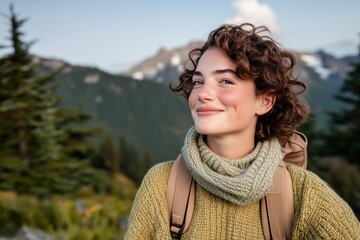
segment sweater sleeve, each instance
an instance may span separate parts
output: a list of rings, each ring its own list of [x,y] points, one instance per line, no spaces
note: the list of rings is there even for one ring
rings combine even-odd
[[[170,239],[169,224],[166,199],[167,182],[171,165],[171,162],[164,162],[156,165],[150,169],[143,179],[140,187],[137,192],[129,218],[129,223],[125,238],[129,240],[152,239]]]
[[[316,175],[308,171],[301,169],[290,168],[289,170],[292,176],[294,192],[295,210],[293,235],[293,239],[360,239],[360,224],[349,205],[342,199],[322,180]]]

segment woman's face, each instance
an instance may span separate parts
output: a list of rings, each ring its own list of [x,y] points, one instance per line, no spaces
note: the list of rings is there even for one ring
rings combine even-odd
[[[244,136],[254,138],[257,119],[257,115],[261,113],[262,98],[255,95],[255,85],[253,80],[249,79],[240,79],[235,72],[236,64],[223,52],[217,48],[210,48],[204,52],[199,61],[192,80],[194,85],[189,97],[188,102],[197,132],[204,135],[218,137],[227,135]]]

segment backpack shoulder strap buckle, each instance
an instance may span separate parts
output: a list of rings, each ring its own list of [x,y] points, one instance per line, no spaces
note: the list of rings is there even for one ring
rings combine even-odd
[[[170,224],[170,231],[172,239],[180,239],[184,229],[184,224],[179,224],[181,225],[173,223],[171,219]]]
[[[179,239],[184,231],[186,231],[189,226],[191,221],[195,203],[195,184],[193,179],[190,173],[186,167],[185,163],[183,159],[182,154],[180,154],[174,163],[171,169],[168,182],[167,196],[168,210],[170,222],[170,229],[171,235],[173,239]]]

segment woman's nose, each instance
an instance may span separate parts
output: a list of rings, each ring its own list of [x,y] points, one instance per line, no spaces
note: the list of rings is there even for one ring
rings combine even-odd
[[[202,102],[204,101],[213,100],[214,98],[214,90],[211,84],[206,84],[206,83],[202,85],[201,89],[199,89],[198,94],[198,100]]]

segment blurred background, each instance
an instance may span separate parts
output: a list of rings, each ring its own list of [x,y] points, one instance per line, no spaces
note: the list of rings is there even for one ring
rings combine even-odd
[[[192,122],[185,100],[169,91],[169,83],[176,82],[191,49],[201,46],[210,31],[222,24],[250,22],[256,25],[266,25],[283,48],[293,51],[298,60],[296,74],[310,86],[305,96],[311,108],[311,116],[300,128],[308,137],[309,170],[314,171],[332,187],[351,207],[359,219],[360,215],[360,139],[360,59],[359,54],[360,2],[356,0],[337,1],[233,0],[213,1],[197,0],[170,1],[160,0],[109,1],[0,0],[0,235],[7,239],[18,239],[27,234],[37,235],[39,239],[123,239],[129,213],[137,188],[148,169],[156,163],[175,159],[181,149],[184,137]]]

